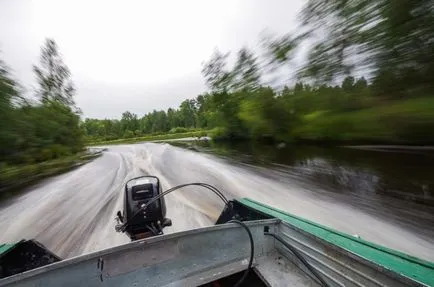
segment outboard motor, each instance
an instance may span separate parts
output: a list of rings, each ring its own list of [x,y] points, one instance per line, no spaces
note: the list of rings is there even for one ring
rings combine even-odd
[[[130,180],[125,184],[124,205],[124,210],[122,214],[119,210],[117,216],[119,224],[115,226],[117,231],[126,232],[132,241],[139,239],[150,237],[163,234],[162,229],[167,226],[171,226],[172,224],[170,219],[166,218],[166,209],[164,197],[160,198],[150,205],[146,207],[146,211],[142,211],[142,207],[146,204],[153,198],[161,194],[162,190],[159,179],[154,176],[141,176]]]

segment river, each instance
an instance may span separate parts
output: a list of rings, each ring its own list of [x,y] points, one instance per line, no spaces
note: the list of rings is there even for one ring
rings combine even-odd
[[[376,147],[360,148],[280,147],[241,143],[237,145],[220,145],[205,143],[175,143],[183,147],[160,143],[149,143],[130,145],[110,146],[103,156],[68,173],[47,179],[15,196],[0,203],[0,242],[15,241],[24,238],[35,238],[62,257],[70,257],[129,242],[127,236],[114,232],[115,212],[121,208],[123,199],[122,188],[127,179],[144,174],[151,174],[159,177],[164,189],[183,183],[200,181],[215,185],[230,198],[249,197],[338,230],[429,260],[434,262],[434,151],[429,149],[416,150],[386,149]],[[167,216],[173,220],[173,226],[165,229],[165,233],[212,225],[224,206],[214,194],[195,186],[167,195]]]

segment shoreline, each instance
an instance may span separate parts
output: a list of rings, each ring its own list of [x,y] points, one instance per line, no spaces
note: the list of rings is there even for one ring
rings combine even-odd
[[[360,150],[376,151],[383,152],[390,152],[411,151],[433,151],[434,153],[434,146],[412,145],[346,145],[341,147]]]
[[[86,164],[101,156],[104,149],[98,149],[93,152],[89,150],[88,152],[82,155],[69,157],[69,158],[54,160],[43,162],[33,165],[35,170],[25,170],[25,166],[12,166],[11,169],[15,169],[10,176],[3,176],[1,182],[2,186],[0,189],[0,201],[15,195],[25,188],[33,185],[40,181],[50,177],[62,174]]]

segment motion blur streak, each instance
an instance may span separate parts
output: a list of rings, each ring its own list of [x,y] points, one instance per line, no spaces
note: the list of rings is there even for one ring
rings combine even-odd
[[[430,260],[434,260],[434,241],[384,219],[354,209],[347,205],[324,200],[307,191],[295,182],[280,181],[243,165],[230,164],[225,160],[212,155],[199,153],[163,144],[148,143],[139,145],[129,145],[112,147],[100,158],[69,173],[50,179],[33,188],[20,196],[2,203],[0,207],[0,242],[19,240],[23,238],[35,238],[64,258],[98,250],[128,242],[127,236],[115,232],[114,228],[116,211],[121,209],[123,200],[123,186],[127,179],[144,174],[151,174],[159,177],[165,189],[178,184],[192,182],[205,182],[216,186],[230,198],[249,197],[350,234],[356,234],[361,237],[398,250]],[[166,233],[209,225],[213,223],[223,207],[223,203],[213,194],[199,188],[187,188],[167,196],[168,217],[173,220],[173,226],[165,229]]]

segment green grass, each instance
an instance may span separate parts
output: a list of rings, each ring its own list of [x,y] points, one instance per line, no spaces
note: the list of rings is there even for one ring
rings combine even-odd
[[[320,110],[318,111],[316,111],[309,114],[304,115],[303,118],[304,121],[309,122],[313,121],[318,118],[322,117],[328,113],[328,111]]]
[[[87,143],[88,146],[106,145],[127,144],[143,142],[152,141],[166,140],[183,138],[192,137],[202,137],[208,135],[209,131],[205,130],[201,130],[197,131],[193,131],[182,133],[172,133],[157,135],[150,135],[141,137],[122,139],[113,140],[105,141],[95,141]]]
[[[73,168],[88,162],[101,155],[101,153],[92,154],[84,153],[75,155],[33,164],[19,165],[7,165],[3,164],[0,168],[0,198],[7,196],[9,192],[13,192],[44,178],[65,172]]]
[[[403,100],[386,103],[380,106],[344,113],[322,112],[309,115],[303,117],[302,124],[293,131],[293,135],[296,140],[324,141],[337,142],[358,142],[402,144],[434,144],[434,98],[422,98]]]

